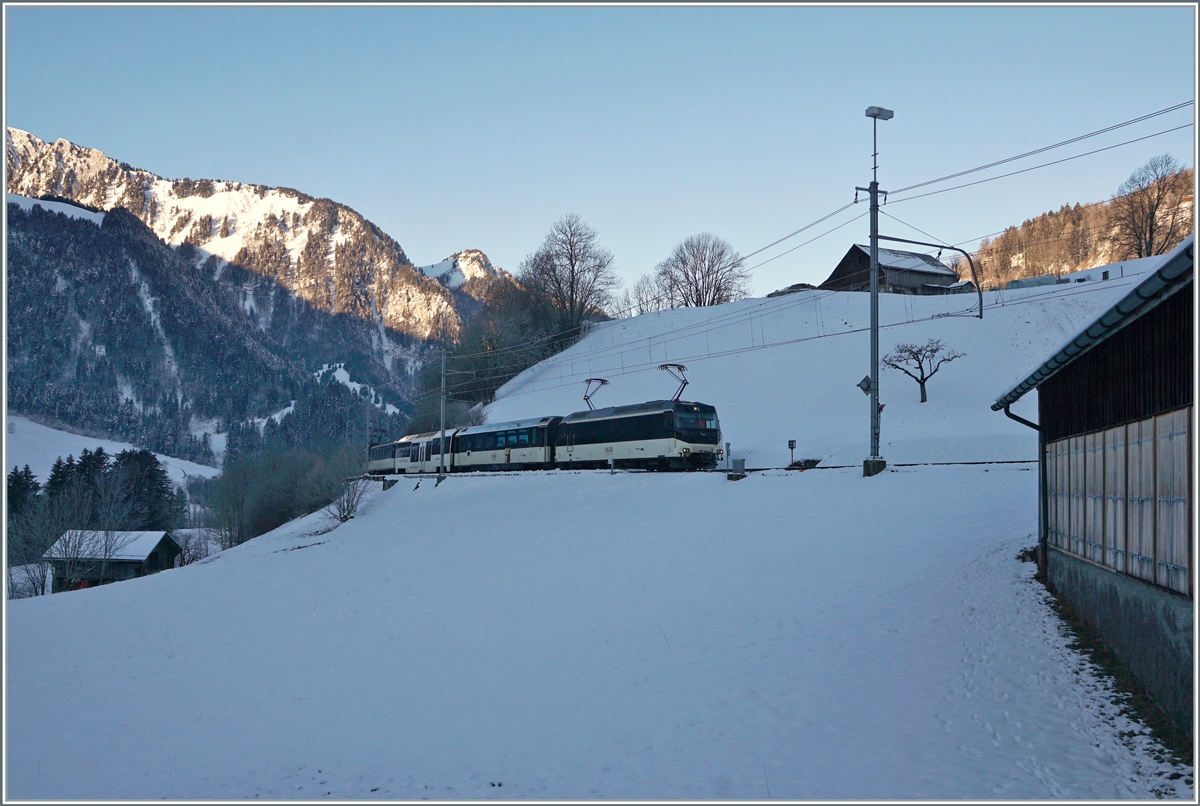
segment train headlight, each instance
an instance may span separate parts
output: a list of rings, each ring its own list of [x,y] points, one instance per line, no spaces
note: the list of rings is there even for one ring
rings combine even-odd
[[[686,455],[690,453],[690,449],[688,448],[682,448],[681,451],[682,455]]]
[[[724,453],[723,449],[719,448],[717,451],[717,458],[719,459],[723,458],[723,453]]]

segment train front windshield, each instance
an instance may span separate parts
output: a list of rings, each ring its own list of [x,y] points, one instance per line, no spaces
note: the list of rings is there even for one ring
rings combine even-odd
[[[676,438],[695,444],[718,444],[720,440],[720,427],[715,409],[708,406],[709,410],[676,410],[675,415],[675,422]]]
[[[688,429],[719,430],[718,420],[715,412],[689,411],[676,411],[675,416],[675,424],[677,429]]]

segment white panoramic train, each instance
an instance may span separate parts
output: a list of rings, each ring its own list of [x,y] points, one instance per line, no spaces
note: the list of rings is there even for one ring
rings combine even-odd
[[[447,430],[445,438],[445,469],[441,466],[443,454],[438,432],[406,436],[393,442],[369,447],[367,472],[376,475],[456,472],[480,470],[505,470],[598,468],[638,468],[652,470],[698,470],[714,468],[723,456],[720,427],[714,406],[672,399],[576,412],[565,417],[555,416]]]

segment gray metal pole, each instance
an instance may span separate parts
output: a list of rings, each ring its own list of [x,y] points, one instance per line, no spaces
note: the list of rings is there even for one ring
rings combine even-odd
[[[879,454],[880,426],[879,395],[879,351],[878,224],[878,203],[879,185],[877,181],[877,118],[873,118],[873,179],[869,186],[870,198],[870,341],[871,357],[870,380],[870,455],[864,462],[864,476],[872,476],[882,471],[887,465]]]
[[[445,455],[445,395],[446,373],[446,351],[443,347],[441,359],[441,388],[440,411],[440,447],[439,474],[444,473],[446,468]]]

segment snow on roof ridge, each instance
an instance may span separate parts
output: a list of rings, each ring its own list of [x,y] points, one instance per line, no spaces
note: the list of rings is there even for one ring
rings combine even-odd
[[[1030,370],[1022,373],[1005,387],[1005,391],[996,396],[996,403],[992,409],[999,410],[996,406],[1002,406],[1002,401],[1008,398],[1047,366],[1111,312],[1137,292],[1144,285],[1155,282],[1158,272],[1172,262],[1177,255],[1193,244],[1194,233],[1188,235],[1179,245],[1167,253],[1140,259],[1147,261],[1158,259],[1146,271],[1129,277],[1141,277],[1128,292],[1103,309],[1083,325],[1075,330],[1044,358],[1038,360],[1037,364]],[[1139,310],[1131,316],[1122,317],[1121,321],[1097,340],[1085,346],[1080,352],[1085,351],[1117,330],[1129,320],[1141,315],[1147,308],[1139,306]],[[1008,402],[1010,406],[1027,393],[1027,389]],[[1034,388],[1056,371],[1056,369],[1029,387]],[[1093,270],[1102,269],[1095,266]]]
[[[129,560],[144,561],[153,551],[164,537],[170,534],[169,530],[113,531],[97,530],[80,530],[72,529],[66,531],[43,556],[48,559],[65,558],[60,556],[65,549],[59,549],[60,544],[70,535],[77,535],[88,532],[106,536],[105,540],[111,548],[107,560]],[[84,559],[100,559],[100,553],[79,555]],[[85,550],[98,546],[82,546],[77,548]]]

